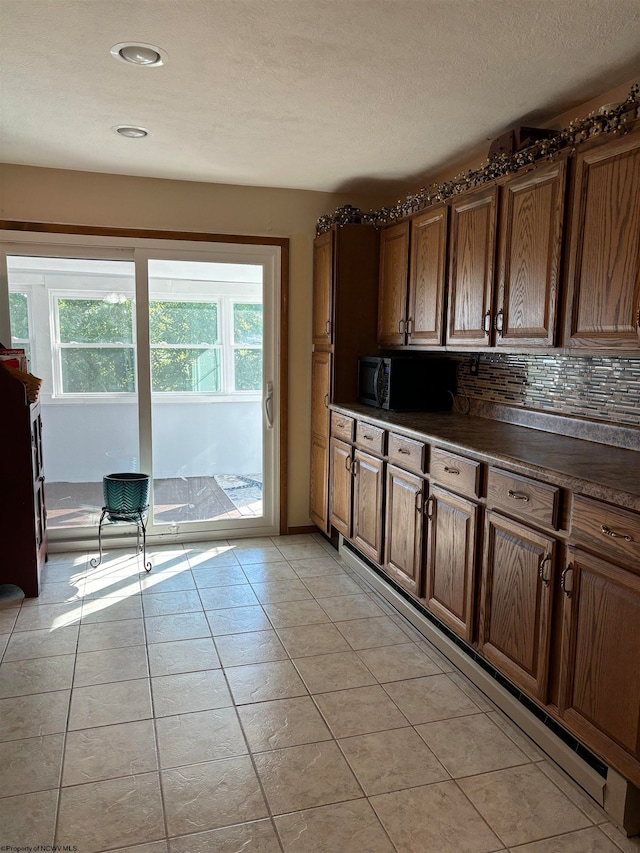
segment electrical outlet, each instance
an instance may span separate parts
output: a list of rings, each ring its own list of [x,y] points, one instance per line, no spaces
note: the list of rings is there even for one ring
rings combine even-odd
[[[479,365],[479,356],[475,356],[471,358],[469,368],[469,373],[474,376],[478,375]]]

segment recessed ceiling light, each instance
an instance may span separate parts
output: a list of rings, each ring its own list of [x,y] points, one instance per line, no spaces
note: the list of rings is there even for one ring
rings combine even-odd
[[[157,67],[164,64],[167,58],[166,52],[156,46],[150,44],[133,42],[125,42],[116,44],[112,47],[110,52],[113,57],[123,62],[144,67]]]
[[[150,133],[147,129],[137,126],[126,126],[116,126],[111,129],[116,133],[127,138],[141,138],[145,137]]]

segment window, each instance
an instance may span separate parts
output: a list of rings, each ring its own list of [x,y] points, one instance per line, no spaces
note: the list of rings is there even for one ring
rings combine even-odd
[[[233,346],[234,368],[234,387],[236,391],[260,391],[262,387],[262,352],[263,318],[262,304],[235,302],[233,306]]]
[[[149,308],[152,384],[152,392],[221,392],[221,350],[219,337],[218,304],[214,302],[154,301],[150,302]]]
[[[31,370],[32,349],[31,342],[29,312],[30,307],[28,294],[23,292],[11,292],[9,296],[11,331],[11,347],[24,348]]]
[[[57,322],[61,390],[63,394],[88,393],[132,393],[136,391],[135,357],[133,334],[133,301],[121,294],[114,293],[106,296],[80,299],[60,297],[55,298]]]

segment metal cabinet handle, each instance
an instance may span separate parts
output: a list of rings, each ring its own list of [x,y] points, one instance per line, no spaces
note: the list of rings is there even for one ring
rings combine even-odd
[[[401,447],[399,448],[398,449],[398,453],[404,455],[410,455],[410,451],[405,448]]]
[[[352,460],[350,456],[346,456],[345,459],[345,467],[348,472],[351,473],[351,468]]]
[[[483,323],[483,327],[484,331],[488,336],[491,326],[491,312],[488,310],[484,316]]]
[[[628,534],[616,532],[605,525],[603,523],[601,527],[601,532],[606,535],[612,538],[620,538],[628,542],[633,542],[634,540],[632,536]]]
[[[541,555],[538,565],[538,573],[541,580],[544,586],[547,587],[550,581],[550,578],[546,576],[544,568],[546,563],[551,563],[551,554],[546,555]]]
[[[327,337],[330,337],[331,333],[331,321],[327,320],[325,325],[325,329]]]
[[[428,519],[432,520],[433,516],[433,512],[435,501],[434,497],[432,494],[427,500],[425,506],[425,512]]]
[[[514,500],[519,501],[526,503],[530,502],[530,497],[524,493],[514,491],[510,489],[508,492],[508,496]]]
[[[329,394],[325,394],[323,400],[325,408],[329,409]]]
[[[405,332],[406,327],[406,323],[404,319],[400,319],[398,325],[398,333],[400,334],[404,334]]]
[[[567,575],[570,571],[573,572],[573,564],[569,564],[563,571],[561,575],[561,579],[560,583],[562,591],[567,598],[571,598],[572,594],[572,589],[567,588],[566,579],[567,579]]]
[[[351,472],[353,477],[357,477],[359,470],[359,461],[358,459],[354,459],[351,465]]]
[[[499,332],[502,332],[503,328],[503,309],[500,309],[497,314],[494,320],[494,329]]]
[[[414,323],[413,318],[409,318],[407,321],[406,326],[406,332],[409,336],[413,333],[413,329]]]
[[[460,475],[460,470],[448,466],[444,466],[444,471],[447,473],[454,475]]]
[[[416,492],[414,506],[415,504],[415,510],[420,513],[424,510],[424,496],[422,490]]]

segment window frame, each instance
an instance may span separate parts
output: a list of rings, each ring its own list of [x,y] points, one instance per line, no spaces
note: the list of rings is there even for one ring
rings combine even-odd
[[[127,399],[135,399],[138,392],[136,322],[135,297],[131,298],[132,343],[87,343],[83,342],[67,343],[61,341],[59,309],[59,299],[91,301],[105,301],[103,292],[95,290],[83,291],[80,297],[77,290],[67,291],[53,288],[48,292],[51,321],[51,347],[53,374],[53,396],[57,401],[70,400],[104,400],[108,398]],[[95,349],[125,349],[133,351],[134,376],[134,391],[118,391],[88,392],[64,391],[62,369],[62,349]]]

